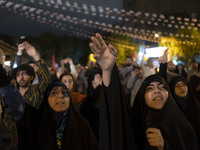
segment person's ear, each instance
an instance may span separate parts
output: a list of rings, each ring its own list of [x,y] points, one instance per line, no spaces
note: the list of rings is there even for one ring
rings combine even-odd
[[[33,75],[32,77],[31,75],[30,80],[33,81],[34,77]]]

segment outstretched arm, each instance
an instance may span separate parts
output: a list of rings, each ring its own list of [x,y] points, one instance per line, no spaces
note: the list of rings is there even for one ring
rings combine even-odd
[[[39,54],[34,46],[27,42],[23,42],[21,45],[21,49],[23,49],[24,48],[29,56],[31,56],[36,62],[36,64],[40,73],[40,76],[38,76],[39,80],[39,84],[34,85],[30,86],[28,90],[26,92],[24,96],[25,98],[25,102],[38,109],[40,106],[42,100],[41,95],[43,95],[45,90],[48,85],[50,81],[50,75],[47,67],[45,63],[41,58]]]
[[[159,70],[159,76],[163,77],[167,82],[167,67],[168,53],[168,49],[166,50],[165,51],[162,56],[158,59],[160,65]]]
[[[115,64],[116,56],[116,52],[115,48],[111,45],[107,45],[102,38],[98,33],[91,37],[92,42],[89,45],[94,54],[94,58],[95,58],[102,69],[102,73],[103,83],[101,90],[100,122],[99,137],[99,150],[120,150],[124,149],[129,150],[137,150],[134,137],[132,131],[127,109],[128,104],[126,103],[126,99],[121,82],[119,77],[119,73]],[[123,140],[127,138],[129,140]]]
[[[71,74],[73,75],[75,81],[77,79],[78,75],[77,70],[76,72],[75,66],[72,59],[71,58],[67,58],[66,60],[70,65]]]
[[[106,87],[108,87],[110,83],[111,78],[111,74],[115,63],[117,52],[115,48],[111,45],[107,45],[100,34],[96,33],[94,37],[93,35],[91,38],[92,42],[89,45],[91,49],[94,54],[94,57],[102,69],[103,78],[103,82]]]

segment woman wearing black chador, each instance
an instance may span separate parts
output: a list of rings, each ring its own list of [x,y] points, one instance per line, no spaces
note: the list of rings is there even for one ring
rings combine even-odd
[[[172,95],[175,100],[177,104],[181,109],[185,115],[188,120],[194,128],[196,132],[198,139],[200,145],[200,106],[199,102],[195,96],[189,84],[185,78],[180,76],[177,76],[173,78],[170,83],[170,87]]]
[[[164,79],[156,75],[152,75],[146,78],[139,90],[136,96],[133,108],[131,110],[126,102],[125,96],[119,77],[119,73],[115,64],[117,52],[113,46],[105,43],[100,34],[94,34],[96,35],[91,37],[92,42],[89,45],[94,54],[94,57],[102,69],[102,73],[103,81],[101,97],[100,120],[100,135],[99,144],[100,150],[148,150],[152,149],[163,150],[198,150],[199,147],[195,131],[194,129],[183,113],[177,105],[172,97],[167,84]]]

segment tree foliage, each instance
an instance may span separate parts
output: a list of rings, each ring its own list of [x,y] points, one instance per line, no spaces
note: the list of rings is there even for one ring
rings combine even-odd
[[[58,64],[60,63],[60,60],[68,57],[72,58],[72,59],[75,64],[79,63],[84,64],[86,64],[88,60],[89,51],[88,40],[80,39],[74,36],[70,36],[64,35],[65,36],[56,37],[53,33],[49,32],[43,32],[45,33],[41,33],[38,38],[39,51],[43,59],[45,59],[51,65],[52,55],[55,55],[55,59]]]
[[[138,44],[134,41],[132,41],[133,39],[125,37],[120,35],[113,34],[109,37],[112,39],[114,39],[114,42],[108,42],[111,44],[117,49],[117,64],[123,64],[126,58],[126,56],[131,56],[131,54],[135,53],[133,52],[138,52],[139,48],[139,44]]]
[[[169,58],[171,58],[173,56],[177,56],[179,60],[186,62],[194,57],[195,55],[200,53],[200,33],[199,31],[192,28],[190,29],[186,28],[184,29],[180,29],[177,31],[178,37],[173,36],[169,37],[161,37],[161,41],[159,45],[168,47],[169,51]]]
[[[40,34],[38,38],[38,42],[40,49],[39,51],[43,59],[47,60],[45,61],[50,61],[52,59],[52,55],[56,53],[54,52],[56,52],[58,48],[57,43],[57,38],[53,33],[49,32],[44,32]]]

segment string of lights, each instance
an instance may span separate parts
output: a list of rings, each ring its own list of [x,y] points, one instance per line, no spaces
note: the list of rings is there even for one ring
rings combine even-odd
[[[178,17],[171,15],[167,16],[163,14],[152,13],[148,13],[148,12],[143,13],[139,11],[135,11],[131,10],[127,11],[123,9],[120,10],[116,8],[112,8],[92,5],[88,5],[84,3],[80,4],[76,2],[71,2],[67,1],[63,2],[62,0],[47,0],[43,1],[41,0],[37,1],[33,0],[22,0],[25,1],[29,1],[32,3],[37,3],[41,5],[45,5],[49,7],[53,7],[57,9],[67,10],[72,11],[76,13],[84,13],[85,15],[98,16],[104,18],[129,22],[133,22],[143,24],[158,26],[159,25],[170,28],[174,28],[178,29],[179,28],[183,29],[185,28],[192,29],[192,26],[197,31],[200,27],[200,22],[196,18]]]
[[[154,36],[157,32],[160,35],[165,35],[188,38],[196,38],[196,37],[185,34],[175,34],[175,35],[171,32],[154,31],[141,29],[117,25],[111,25],[113,24],[98,21],[90,20],[88,19],[75,17],[56,12],[51,12],[51,11],[26,5],[22,3],[16,3],[12,1],[11,1],[4,0],[0,1],[0,6],[14,12],[15,13],[19,13],[20,15],[24,15],[28,18],[30,18],[37,21],[41,23],[45,23],[60,29],[64,31],[68,31],[75,34],[80,36],[87,37],[91,36],[92,32],[88,32],[81,29],[77,30],[74,31],[75,27],[72,27],[75,25],[81,25],[85,27],[88,27],[100,30],[107,32],[113,33],[132,38],[134,38],[158,43],[160,39],[159,38]],[[54,3],[52,2],[60,4],[57,6],[63,6],[64,8],[62,1],[60,0],[60,2],[56,1],[49,1],[45,0],[44,2],[53,4]],[[80,8],[78,3],[73,2],[73,6],[73,7]],[[66,22],[73,24],[74,25],[68,27],[67,28]],[[72,6],[70,2],[66,1],[66,6]],[[89,11],[95,11],[95,7],[88,7],[92,9]],[[83,5],[85,9],[86,11],[86,5],[87,4]],[[38,2],[42,5],[42,0]],[[160,15],[160,17],[165,18],[165,16]],[[31,3],[36,3],[34,2],[36,1],[32,0]],[[106,6],[105,10],[109,10],[110,8],[108,9]],[[126,11],[124,10],[120,12],[124,13]],[[145,13],[145,16],[148,16],[148,13]],[[197,20],[193,20],[193,22],[198,22]],[[170,20],[174,19],[172,16]],[[177,19],[181,21],[182,18]],[[185,21],[190,21],[187,19],[185,19]],[[23,0],[24,3],[27,0]],[[153,16],[158,16],[154,14]],[[190,43],[191,45],[195,43]],[[185,43],[181,41],[180,40],[183,44]],[[100,11],[103,12],[105,11]],[[137,13],[140,14],[142,13]]]

